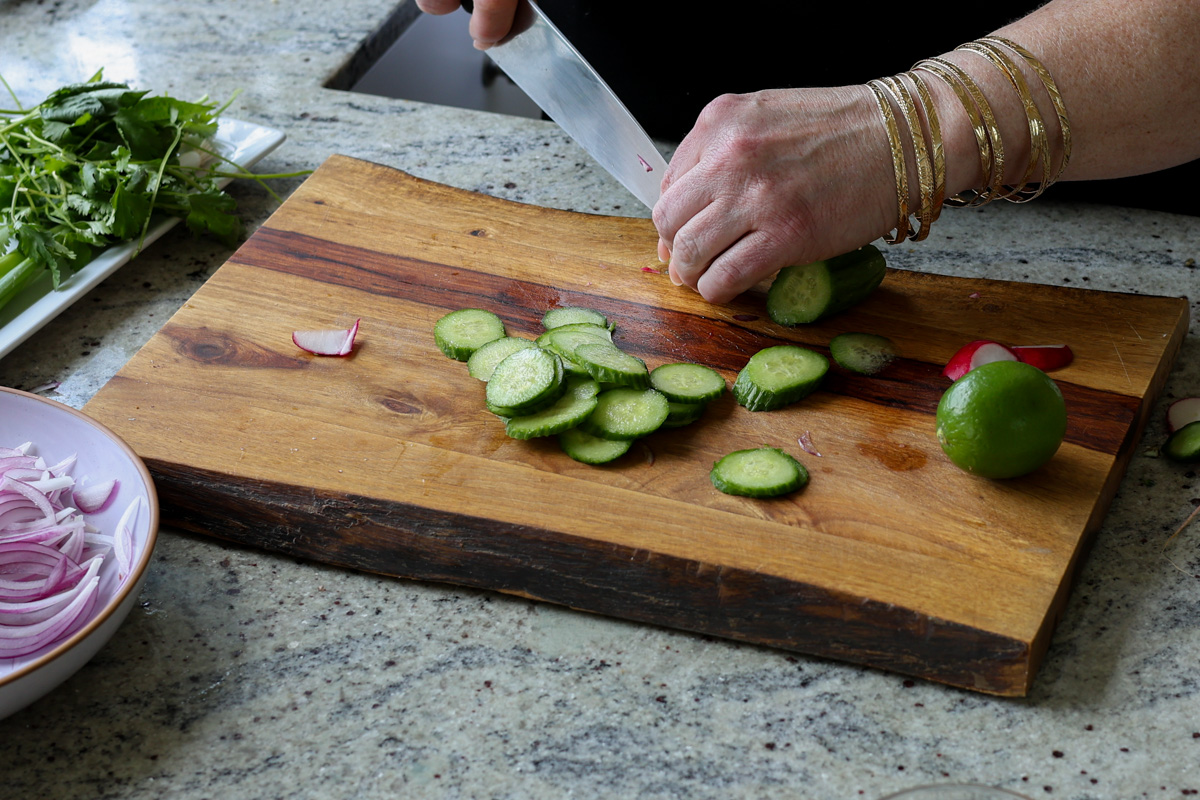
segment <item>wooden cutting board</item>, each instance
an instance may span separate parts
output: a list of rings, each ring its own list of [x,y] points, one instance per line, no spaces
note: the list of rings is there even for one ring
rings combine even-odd
[[[1064,604],[1073,570],[1108,506],[1187,329],[1187,301],[895,271],[865,304],[825,323],[789,330],[768,321],[761,290],[719,307],[671,285],[655,255],[656,235],[649,220],[605,217],[527,206],[430,183],[382,166],[336,156],[328,160],[89,403],[85,411],[121,434],[148,463],[161,494],[164,521],[179,527],[296,556],[376,573],[487,588],[614,616],[852,661],[989,693],[1025,694]],[[594,468],[571,461],[552,440],[513,441],[483,405],[483,385],[434,347],[432,324],[450,310],[479,306],[499,313],[513,334],[536,337],[544,310],[560,305],[594,306],[616,323],[616,342],[652,366],[683,359],[712,365],[729,379],[761,347],[792,341],[823,351],[834,334],[855,329],[891,336],[903,358],[874,379],[832,371],[820,391],[787,410],[752,414],[724,396],[692,427],[653,434],[612,465]],[[1070,343],[1075,364],[1055,374],[1070,411],[1068,438],[1052,462],[1031,476],[1006,482],[973,478],[947,462],[934,436],[934,410],[948,382],[939,369],[959,346],[978,337],[1022,344]],[[707,479],[713,461],[732,450],[761,445],[781,446],[808,465],[812,482],[794,497],[762,501],[720,495]],[[291,344],[292,330],[347,326],[362,318],[356,352],[349,358],[314,357]],[[805,453],[797,442],[807,432],[820,456]]]

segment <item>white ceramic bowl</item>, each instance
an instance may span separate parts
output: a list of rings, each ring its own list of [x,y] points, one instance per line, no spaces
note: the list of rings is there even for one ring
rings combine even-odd
[[[15,447],[30,441],[49,464],[75,454],[78,460],[73,474],[77,480],[87,477],[94,482],[115,478],[118,482],[118,493],[102,512],[88,515],[88,521],[104,533],[111,533],[134,498],[140,497],[143,503],[133,527],[133,565],[130,573],[119,585],[115,569],[103,568],[99,599],[90,619],[73,635],[32,654],[17,658],[0,658],[0,719],[34,702],[72,675],[98,652],[129,613],[140,592],[157,537],[159,510],[156,493],[148,469],[130,447],[109,429],[76,410],[54,401],[24,392],[0,387],[0,446]]]

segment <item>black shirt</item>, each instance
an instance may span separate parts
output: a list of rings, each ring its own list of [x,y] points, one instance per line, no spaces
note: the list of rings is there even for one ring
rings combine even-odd
[[[675,142],[686,136],[705,104],[722,93],[744,93],[763,89],[857,84],[904,71],[923,58],[948,52],[958,45],[989,33],[1041,5],[1025,1],[989,4],[925,3],[918,14],[907,10],[902,19],[888,19],[887,6],[844,2],[841,9],[821,6],[819,19],[807,4],[769,2],[711,5],[701,12],[695,3],[622,3],[611,0],[540,0],[539,5],[609,84],[652,137]],[[1051,187],[1043,198],[1092,201],[1200,215],[1200,193],[1187,191],[1200,181],[1199,161],[1159,173],[1112,181],[1064,182]]]

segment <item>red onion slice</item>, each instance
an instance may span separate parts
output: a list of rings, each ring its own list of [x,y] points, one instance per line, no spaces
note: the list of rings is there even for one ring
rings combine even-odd
[[[117,484],[115,478],[88,487],[74,489],[72,495],[75,506],[84,513],[94,513],[103,510],[114,495]]]
[[[101,579],[115,570],[117,586],[131,574],[136,556],[132,529],[141,506],[140,496],[129,505],[111,536],[96,531],[83,515],[103,510],[121,492],[118,480],[107,480],[79,487],[71,474],[77,465],[74,454],[49,467],[28,442],[15,448],[0,448],[0,659],[19,658],[36,652],[73,634],[90,618],[99,600]]]
[[[798,444],[805,452],[818,457],[822,457],[821,453],[817,451],[811,440],[810,431],[805,431],[797,440]]]

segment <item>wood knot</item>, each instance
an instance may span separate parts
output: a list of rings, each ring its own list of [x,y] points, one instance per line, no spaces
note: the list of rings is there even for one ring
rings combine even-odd
[[[392,412],[400,414],[414,414],[421,413],[421,408],[406,401],[392,396],[387,396],[379,400],[380,405]]]
[[[204,364],[258,368],[297,368],[303,365],[301,361],[280,354],[244,339],[240,339],[223,332],[212,330],[206,327],[194,328],[185,328],[177,326],[168,326],[163,330],[173,341],[175,351],[187,359]]]

